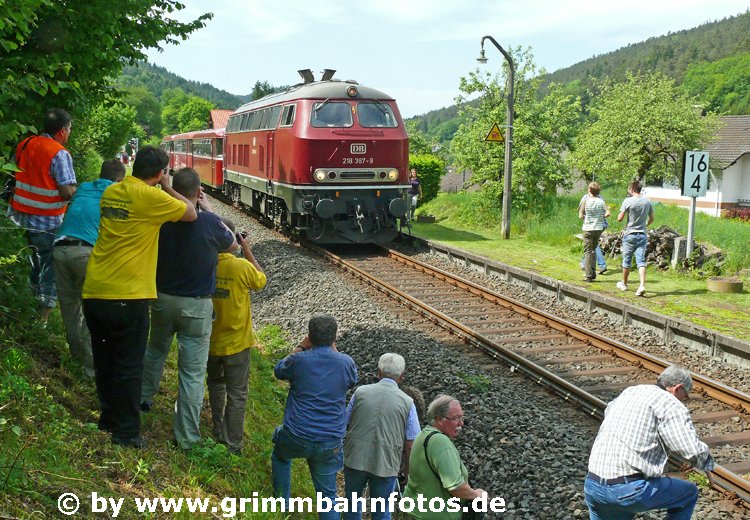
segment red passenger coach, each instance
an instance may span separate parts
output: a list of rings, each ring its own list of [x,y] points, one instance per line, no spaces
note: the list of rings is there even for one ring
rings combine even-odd
[[[322,243],[339,243],[388,242],[397,236],[399,219],[406,219],[408,179],[408,138],[395,100],[382,92],[353,82],[330,79],[334,71],[327,71],[322,81],[313,82],[310,71],[300,71],[307,82],[242,106],[231,115],[226,130],[224,172],[224,191],[236,201],[251,207],[283,226],[295,229],[314,241]]]
[[[200,176],[202,184],[218,189],[222,189],[223,183],[223,164],[224,128],[219,128],[173,135],[165,137],[162,142],[162,147],[170,155],[169,170],[171,174],[182,168],[187,167],[193,168]]]

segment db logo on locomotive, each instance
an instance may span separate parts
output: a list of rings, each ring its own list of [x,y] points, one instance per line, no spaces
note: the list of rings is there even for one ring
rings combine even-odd
[[[351,154],[365,154],[366,152],[366,144],[362,143],[352,143],[350,146],[350,150]]]

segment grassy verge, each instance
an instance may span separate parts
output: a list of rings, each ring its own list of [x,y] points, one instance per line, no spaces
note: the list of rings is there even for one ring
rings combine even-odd
[[[573,236],[580,231],[580,223],[575,212],[579,197],[558,197],[534,213],[514,214],[511,223],[511,240],[500,240],[500,223],[492,227],[478,220],[474,208],[476,195],[464,193],[442,195],[421,208],[418,212],[434,214],[438,221],[434,224],[416,224],[412,232],[421,237],[475,253],[569,283],[583,286],[590,290],[626,300],[654,311],[699,324],[745,340],[750,340],[750,322],[747,309],[750,305],[750,292],[746,289],[742,294],[718,294],[707,291],[705,277],[698,273],[687,274],[674,271],[659,271],[652,267],[647,271],[647,292],[645,298],[635,298],[632,286],[630,291],[623,293],[614,286],[621,277],[621,257],[607,259],[609,271],[590,284],[583,282],[579,264],[582,254],[581,243]],[[746,288],[750,283],[750,242],[750,224],[724,220],[698,215],[696,239],[700,242],[708,242],[721,248],[728,257],[726,274],[738,274],[745,282]],[[655,209],[655,226],[668,225],[686,233],[687,212],[679,208],[659,204]],[[612,219],[611,232],[619,231],[623,226]],[[608,199],[616,212],[622,200]]]
[[[15,518],[58,517],[58,497],[64,493],[75,493],[80,499],[79,517],[101,517],[91,511],[91,494],[116,499],[124,498],[119,518],[165,516],[160,514],[139,514],[135,507],[135,497],[202,497],[211,499],[208,516],[219,517],[232,512],[232,503],[220,501],[225,497],[272,497],[270,468],[271,434],[282,419],[286,388],[273,378],[273,366],[288,350],[287,336],[280,328],[271,326],[261,330],[262,348],[253,351],[244,450],[240,456],[230,455],[225,447],[210,440],[210,416],[207,408],[202,412],[203,442],[186,452],[169,446],[173,437],[171,410],[176,398],[176,353],[171,352],[153,411],[143,416],[142,432],[149,443],[148,449],[140,451],[113,446],[106,435],[95,428],[97,400],[93,384],[83,379],[80,368],[70,361],[60,330],[59,314],[55,312],[47,329],[32,323],[21,330],[17,327],[4,328],[0,353],[0,515]],[[292,490],[296,496],[314,496],[307,466],[296,460],[293,466]],[[184,511],[169,517],[187,518],[195,516]],[[281,513],[263,515],[268,518],[285,518]],[[219,508],[211,515],[210,508]]]

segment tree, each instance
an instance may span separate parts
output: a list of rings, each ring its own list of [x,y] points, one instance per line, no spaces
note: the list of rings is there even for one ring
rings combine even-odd
[[[177,0],[129,0],[125,3],[105,0],[3,0],[0,22],[0,76],[2,83],[0,90],[0,169],[9,170],[8,158],[14,146],[26,132],[36,129],[34,122],[40,120],[46,108],[57,106],[65,107],[76,117],[104,99],[110,79],[117,74],[124,63],[132,63],[146,58],[144,51],[149,48],[158,48],[161,43],[179,43],[213,16],[209,12],[188,23],[177,22],[169,16],[185,6]]]
[[[423,154],[430,154],[431,150],[430,146],[424,133],[419,130],[416,120],[405,121],[406,130],[409,137],[409,151],[410,155]]]
[[[162,115],[163,131],[168,134],[180,133],[179,113],[180,109],[188,101],[188,95],[180,87],[173,88],[165,89],[162,93],[161,103],[162,107]]]
[[[684,151],[699,148],[709,141],[718,124],[716,116],[710,113],[703,117],[695,99],[677,89],[672,80],[659,73],[636,75],[628,73],[624,83],[604,82],[599,96],[592,95],[593,103],[591,110],[592,122],[585,126],[577,139],[576,148],[570,157],[570,164],[588,176],[625,184],[635,177],[641,181],[674,177],[676,166]]]
[[[688,66],[681,88],[689,94],[698,96],[711,110],[726,114],[740,115],[750,113],[750,51],[727,57],[712,63],[704,62]]]
[[[124,103],[134,108],[136,112],[135,122],[145,131],[147,136],[161,136],[162,126],[162,109],[161,104],[155,95],[143,85],[137,85],[125,88],[121,100]]]
[[[252,100],[256,100],[266,96],[273,93],[278,90],[266,81],[256,81],[252,90],[251,96]]]
[[[187,101],[179,110],[177,116],[179,127],[179,132],[186,132],[204,129],[208,127],[208,123],[210,118],[210,110],[216,107],[214,104],[197,96],[189,96]]]
[[[542,97],[539,93],[543,71],[537,71],[530,51],[517,48],[511,51],[516,68],[515,81],[515,107],[512,184],[514,205],[522,207],[532,204],[543,196],[555,193],[556,188],[570,185],[570,174],[561,156],[567,149],[577,129],[580,106],[578,99],[565,94],[558,84],[547,85],[547,94]],[[484,196],[491,197],[499,206],[502,190],[498,183],[504,159],[504,147],[493,142],[484,142],[485,138],[494,124],[504,125],[507,107],[505,88],[507,73],[507,64],[500,76],[476,71],[460,81],[461,96],[456,101],[461,107],[461,122],[452,142],[451,151],[458,167],[472,169],[472,181],[486,184]],[[480,93],[478,102],[468,102],[467,98]]]

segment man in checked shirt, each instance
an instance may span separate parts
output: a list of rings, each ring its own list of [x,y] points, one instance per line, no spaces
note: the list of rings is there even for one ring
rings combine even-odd
[[[685,520],[690,519],[698,497],[697,487],[691,482],[662,475],[669,453],[674,453],[689,461],[693,466],[706,472],[710,481],[714,463],[706,444],[698,439],[688,409],[680,402],[687,400],[692,384],[690,373],[682,367],[673,365],[665,369],[657,379],[657,385],[640,385],[628,388],[607,406],[604,419],[592,448],[584,489],[591,520],[631,520],[640,512],[658,509],[667,509],[667,520]]]

